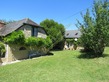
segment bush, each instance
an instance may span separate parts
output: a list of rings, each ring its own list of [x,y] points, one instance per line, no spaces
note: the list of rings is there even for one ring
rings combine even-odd
[[[73,43],[74,43],[74,39],[66,39],[66,41],[68,44]]]
[[[4,44],[1,42],[0,43],[0,57],[3,57],[4,53],[6,52]]]
[[[34,37],[30,37],[25,40],[25,45],[28,46],[34,46],[38,45],[38,42],[36,38]]]
[[[73,45],[74,43],[74,50],[76,50],[78,45],[77,41],[74,41]]]
[[[40,48],[44,48],[42,47],[49,49],[52,47],[52,42],[50,38],[48,36],[46,39],[42,38],[30,37],[26,39],[25,45],[30,46],[35,46]]]
[[[10,44],[21,44],[21,45],[25,43],[25,37],[22,31],[20,30],[21,31],[17,31],[13,32],[9,35],[4,38],[4,42]]]

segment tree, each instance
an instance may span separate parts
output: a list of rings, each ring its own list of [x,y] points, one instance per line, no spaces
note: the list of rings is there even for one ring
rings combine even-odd
[[[57,44],[60,45],[61,43],[60,42],[64,40],[64,36],[65,30],[64,26],[61,24],[59,24],[53,20],[52,20],[47,19],[43,21],[39,24],[43,27],[44,27],[48,35],[52,41],[53,43],[53,47],[57,46]],[[59,46],[58,45],[58,47],[59,47]]]
[[[80,29],[82,34],[81,39],[83,46],[86,49],[84,50],[89,50],[93,52],[93,54],[95,57],[102,56],[104,51],[104,49],[109,40],[109,4],[108,0],[103,0],[99,1],[94,1],[93,10],[92,8],[92,13],[88,12],[90,11],[88,9],[86,13],[83,17],[83,21],[84,19],[83,23],[80,23],[78,20],[78,26]]]
[[[16,21],[13,20],[10,20],[8,21],[4,19],[0,19],[0,22],[5,22],[3,23],[8,24]]]

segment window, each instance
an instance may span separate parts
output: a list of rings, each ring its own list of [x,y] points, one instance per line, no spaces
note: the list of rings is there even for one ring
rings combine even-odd
[[[34,28],[34,36],[37,36],[38,34],[38,28]]]
[[[34,27],[32,27],[32,36],[36,36],[37,38],[38,32],[38,28]]]
[[[24,29],[24,33],[26,38],[31,37],[32,33],[32,27],[28,25],[25,25]]]
[[[67,33],[67,37],[69,34],[70,33]]]
[[[75,35],[78,35],[78,33],[75,33]]]

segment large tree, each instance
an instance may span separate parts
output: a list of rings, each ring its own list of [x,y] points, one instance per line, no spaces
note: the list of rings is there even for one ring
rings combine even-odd
[[[43,27],[44,27],[47,33],[50,37],[53,43],[54,48],[57,44],[59,45],[62,44],[60,42],[62,41],[63,43],[64,37],[65,29],[63,25],[58,23],[53,20],[52,20],[47,19],[43,21],[39,24]],[[58,47],[59,47],[59,46],[58,45]]]
[[[93,10],[92,8],[92,13],[87,10],[86,14],[82,16],[84,21],[81,24],[78,20],[78,24],[80,29],[82,33],[81,40],[83,45],[86,50],[88,50],[92,51],[94,56],[96,57],[101,56],[103,55],[104,49],[106,45],[109,41],[109,4],[108,0],[100,0],[98,1],[94,1]]]

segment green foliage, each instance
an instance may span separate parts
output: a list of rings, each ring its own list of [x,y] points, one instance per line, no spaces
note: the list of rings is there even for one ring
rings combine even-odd
[[[47,48],[51,49],[53,46],[53,44],[50,38],[48,37],[45,39],[46,43],[46,48]]]
[[[76,41],[78,46],[82,46],[81,42],[82,44],[81,39],[82,38],[78,38],[77,41]]]
[[[48,35],[52,41],[53,42],[53,46],[55,46],[59,43],[64,40],[64,36],[65,30],[64,26],[61,24],[59,24],[53,20],[51,20],[47,19],[43,21],[39,24],[44,27]]]
[[[66,39],[66,42],[70,44],[70,43],[74,43],[74,39]]]
[[[24,44],[25,42],[25,37],[22,31],[20,30],[21,31],[17,31],[13,32],[9,35],[4,38],[4,42],[10,44]]]
[[[2,57],[5,52],[6,52],[4,44],[1,42],[0,43],[0,57]]]
[[[48,49],[50,49],[52,46],[52,42],[50,38],[48,36],[46,39],[42,38],[30,37],[26,39],[25,45],[30,46],[35,46],[39,48],[43,48],[44,47]]]
[[[65,43],[65,39],[63,39],[63,40],[53,47],[53,49],[58,50],[63,50]]]
[[[50,49],[52,48],[52,42],[50,38],[48,36],[45,40],[45,38],[41,38],[33,37],[25,38],[25,37],[22,31],[20,30],[21,31],[17,31],[12,33],[4,38],[4,42],[10,44],[16,44],[21,45],[32,46],[30,47],[35,46],[39,48],[43,48]]]
[[[91,50],[94,54],[96,57],[103,55],[103,52],[106,45],[109,41],[109,20],[108,22],[109,18],[109,2],[106,0],[102,1],[104,0],[100,1],[98,1],[96,2],[95,0],[93,9],[92,14],[91,16],[89,11],[88,9],[86,13],[83,17],[84,21],[85,22],[81,23],[78,21],[79,26],[82,33],[81,40],[83,45],[86,50]]]
[[[76,42],[74,38],[71,39],[66,39],[66,42],[69,44],[67,45],[72,44],[74,45],[74,49],[76,50],[78,46],[81,46],[81,40],[79,39],[78,38]]]
[[[34,37],[30,37],[25,40],[25,44],[28,46],[33,46],[38,45],[38,40]]]
[[[78,45],[78,42],[76,41],[74,41],[73,45],[74,43],[74,50],[76,50]]]

